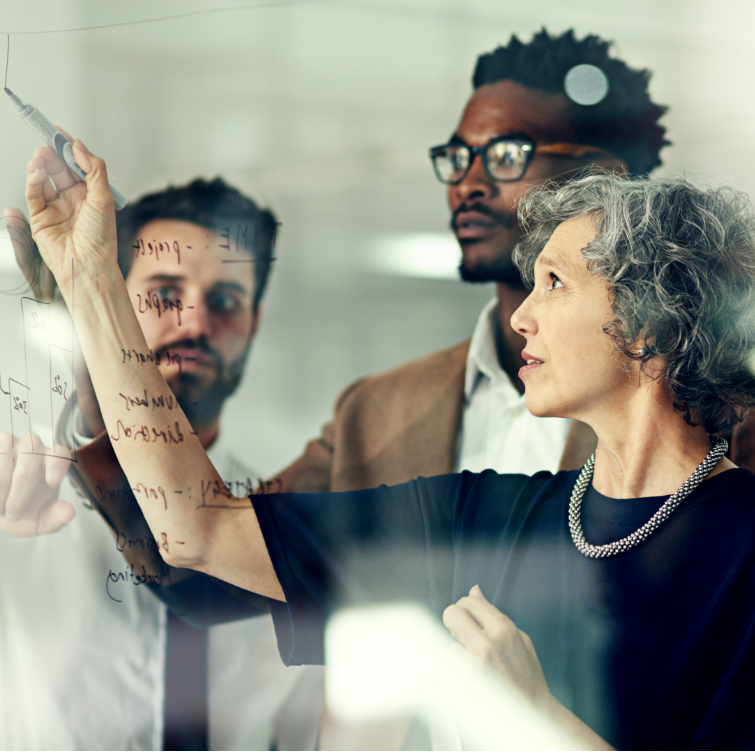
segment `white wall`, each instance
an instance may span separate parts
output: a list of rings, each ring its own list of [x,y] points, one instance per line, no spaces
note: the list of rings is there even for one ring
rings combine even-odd
[[[196,176],[221,174],[276,210],[282,221],[277,267],[267,298],[263,327],[244,383],[227,414],[225,431],[264,475],[290,461],[326,418],[338,391],[356,376],[392,366],[466,337],[491,289],[451,281],[406,278],[370,272],[366,263],[377,239],[390,234],[444,232],[448,219],[443,190],[432,175],[426,149],[451,134],[468,94],[475,57],[516,33],[527,36],[544,24],[551,32],[570,28],[617,40],[617,53],[633,66],[653,69],[652,96],[672,108],[665,121],[674,146],[665,150],[663,174],[689,173],[755,190],[752,87],[755,5],[749,2],[688,0],[592,0],[511,2],[498,0],[323,0],[82,32],[12,37],[9,86],[107,158],[113,183],[128,196]],[[69,28],[129,21],[222,6],[210,0],[134,0],[120,4],[95,0],[42,0],[33,4],[1,0],[0,31]],[[22,201],[24,166],[36,142],[9,105],[1,107],[0,203]]]

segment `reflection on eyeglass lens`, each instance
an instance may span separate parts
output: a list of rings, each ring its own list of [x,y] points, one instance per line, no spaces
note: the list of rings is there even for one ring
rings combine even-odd
[[[449,146],[445,148],[445,152],[440,152],[434,155],[434,164],[439,177],[442,181],[454,182],[461,179],[466,172],[469,166],[470,160],[469,150],[463,146]]]
[[[475,156],[480,155],[484,162],[485,169],[492,178],[503,181],[515,181],[520,179],[526,170],[533,146],[528,142],[502,140],[480,147],[471,147],[461,144],[454,144],[434,149],[431,154],[436,173],[441,181],[454,184],[461,182],[466,175]]]
[[[514,142],[498,142],[489,146],[486,152],[486,167],[491,174],[498,178],[509,179],[519,177],[526,165],[528,157],[528,153],[531,149],[531,145]]]

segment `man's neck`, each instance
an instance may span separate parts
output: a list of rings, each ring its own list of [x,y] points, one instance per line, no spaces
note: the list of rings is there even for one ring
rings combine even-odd
[[[526,339],[511,328],[511,316],[527,297],[528,293],[524,288],[502,283],[496,284],[498,300],[495,323],[495,338],[498,360],[501,367],[508,375],[520,394],[524,394],[524,386],[518,375],[519,369],[526,364],[521,354],[526,345]]]
[[[219,420],[215,419],[212,423],[206,426],[198,427],[195,426],[196,435],[204,449],[208,450],[212,444],[216,441],[219,433]]]

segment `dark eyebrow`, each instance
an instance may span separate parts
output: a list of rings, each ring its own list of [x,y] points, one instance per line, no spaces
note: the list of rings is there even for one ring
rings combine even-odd
[[[499,137],[495,137],[502,139],[521,140],[535,143],[535,139],[525,132],[508,132],[510,133],[503,134]]]
[[[186,280],[186,276],[180,275],[174,275],[158,273],[147,278],[144,282],[148,283],[160,281],[163,282],[182,282]]]
[[[251,296],[251,290],[234,281],[219,281],[212,286],[211,291],[216,292],[220,289],[234,291],[243,295]]]
[[[525,141],[535,143],[537,142],[528,134],[524,132],[509,132],[494,137],[489,141],[504,140],[510,140]],[[458,134],[454,133],[449,140],[448,144],[469,146]]]

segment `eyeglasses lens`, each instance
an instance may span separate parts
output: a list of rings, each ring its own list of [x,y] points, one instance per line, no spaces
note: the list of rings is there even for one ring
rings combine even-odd
[[[496,180],[505,182],[519,180],[524,175],[533,147],[531,143],[514,141],[497,141],[484,148],[484,158],[488,173]],[[465,145],[449,145],[433,150],[432,158],[437,176],[444,183],[456,184],[463,180],[471,164],[472,152],[476,153],[478,149],[471,150]]]
[[[464,146],[448,146],[441,152],[436,153],[433,157],[434,166],[440,180],[447,183],[454,183],[461,180],[469,167],[470,160],[469,150]]]
[[[521,178],[526,168],[529,155],[532,149],[531,144],[503,141],[492,143],[488,148],[485,154],[488,172],[496,179],[504,181],[514,181]]]

